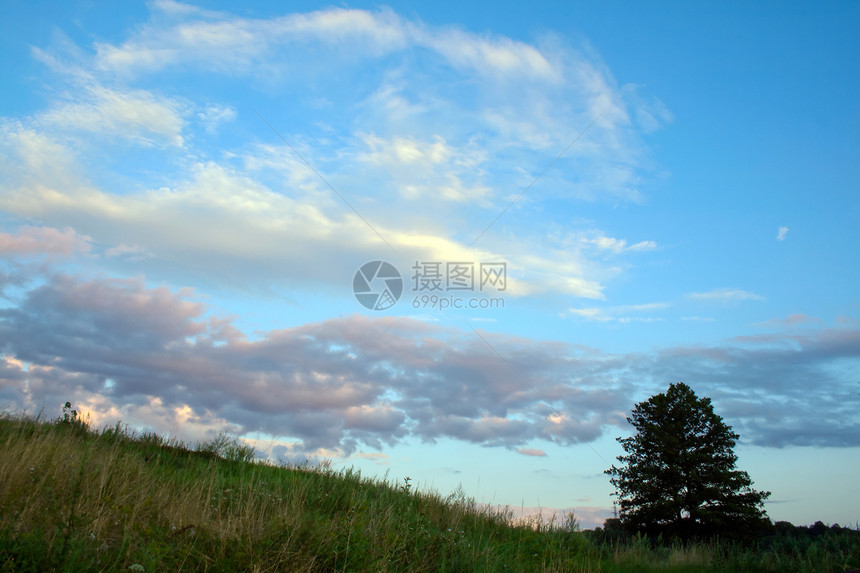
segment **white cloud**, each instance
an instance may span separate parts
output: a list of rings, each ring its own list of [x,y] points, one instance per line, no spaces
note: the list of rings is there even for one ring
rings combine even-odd
[[[602,322],[606,322],[612,320],[612,318],[606,314],[603,310],[595,307],[589,308],[574,308],[568,309],[568,313],[591,320]]]
[[[725,288],[720,288],[709,291],[689,293],[687,296],[694,300],[714,302],[735,302],[751,300],[762,301],[766,299],[764,297],[755,293],[739,289]]]
[[[30,144],[9,141],[10,155],[23,158],[3,167],[16,177],[0,190],[0,208],[59,227],[70,226],[108,247],[107,258],[135,258],[141,271],[178,272],[177,281],[193,276],[224,281],[226,265],[242,268],[228,279],[254,285],[328,286],[342,280],[339,271],[388,247],[285,146],[239,142],[233,149],[213,149],[202,131],[213,133],[238,118],[237,102],[204,100],[198,103],[123,84],[146,85],[146,72],[170,68],[188,75],[215,73],[307,86],[339,76],[330,70],[364,65],[376,67],[380,54],[395,55],[359,89],[343,92],[348,99],[331,104],[358,111],[344,130],[328,130],[316,139],[304,131],[284,135],[394,248],[408,268],[410,260],[500,260],[509,262],[509,296],[561,293],[596,300],[602,299],[606,282],[623,271],[609,260],[619,254],[657,249],[654,240],[633,243],[592,231],[590,245],[576,239],[572,250],[555,244],[542,231],[525,236],[535,209],[530,197],[549,192],[572,196],[636,196],[638,140],[627,113],[624,95],[599,57],[545,42],[539,45],[411,21],[391,12],[330,9],[260,21],[167,1],[153,3],[152,17],[118,45],[97,44],[94,60],[82,49],[73,54],[79,74],[70,80],[77,89],[62,93],[47,111],[35,114],[27,126],[6,124],[8,134]],[[114,166],[80,174],[81,155],[75,153],[78,140],[97,145],[110,161],[117,137],[149,146],[167,170],[154,174],[144,165],[131,175]],[[489,223],[605,105],[605,115],[473,249],[467,246],[481,229],[463,230],[476,221]],[[412,73],[408,63],[416,56],[433,58],[443,79]],[[310,46],[321,57],[310,64],[297,56]],[[446,84],[469,93],[449,93]],[[309,93],[308,101],[318,102],[320,93]],[[118,178],[128,185],[109,188]],[[521,133],[536,138],[524,144]]]
[[[662,101],[655,97],[647,97],[640,95],[640,86],[628,85],[623,88],[626,97],[630,100],[633,110],[633,114],[637,123],[646,133],[650,133],[660,129],[665,125],[674,122],[674,116]]]
[[[0,167],[5,177],[5,183],[0,183],[0,190],[7,190],[26,185],[45,187],[58,186],[73,187],[80,184],[81,179],[77,156],[69,147],[57,139],[20,122],[4,121],[0,120],[0,161]]]
[[[150,253],[144,248],[138,245],[129,245],[122,243],[119,245],[105,250],[105,256],[109,258],[125,258],[126,260],[137,261],[155,256],[151,253]]]
[[[413,36],[417,44],[433,49],[445,57],[448,61],[457,66],[471,68],[480,73],[501,76],[545,79],[553,81],[559,79],[559,70],[537,49],[530,45],[504,38],[487,38],[456,29],[445,29],[437,30],[412,26]]]
[[[404,198],[431,200],[442,198],[449,201],[472,203],[487,207],[491,205],[487,198],[493,190],[482,183],[482,165],[486,160],[486,152],[473,145],[461,148],[450,145],[439,135],[428,141],[412,137],[382,138],[373,134],[360,136],[367,150],[359,152],[355,161],[381,171],[381,175],[390,180]]]
[[[405,164],[411,167],[417,164],[436,165],[448,162],[455,153],[439,135],[432,141],[420,141],[413,138],[397,137],[386,141],[372,134],[362,138],[370,151],[359,155],[359,160],[377,164],[384,164],[390,161],[400,164]]]
[[[653,241],[642,241],[629,246],[626,240],[603,236],[591,239],[585,239],[586,243],[594,245],[599,249],[613,252],[619,254],[623,252],[636,251],[647,251],[657,249],[657,244]]]
[[[789,231],[789,227],[780,226],[782,227],[779,227],[777,236],[777,240],[782,241],[786,238]]]
[[[102,244],[127,246],[113,248],[108,255],[128,254],[132,244],[139,254],[158,254],[140,261],[144,265],[171,261],[171,270],[181,276],[188,272],[244,289],[262,283],[273,285],[286,281],[293,286],[343,285],[342,268],[354,267],[357,261],[377,257],[381,248],[387,248],[363,220],[344,207],[337,198],[319,194],[319,184],[312,185],[309,194],[299,191],[295,197],[278,193],[240,171],[212,162],[194,164],[188,178],[173,188],[115,194],[107,193],[81,182],[69,185],[73,178],[58,176],[52,187],[45,180],[5,190],[0,196],[0,208],[23,217],[35,217],[51,225],[70,224]],[[409,268],[417,260],[440,261],[509,261],[507,296],[522,296],[553,292],[594,299],[602,298],[603,285],[578,253],[559,249],[538,253],[520,238],[496,239],[494,249],[468,248],[464,243],[412,228],[400,221],[398,225],[370,222],[396,250],[400,268]],[[243,284],[237,284],[240,274],[223,272],[231,264],[243,269]],[[307,169],[296,162],[293,167],[304,172],[303,181],[308,181]],[[36,156],[33,165],[42,164]]]
[[[450,142],[444,131],[464,131],[464,121],[489,129],[493,148],[528,147],[546,150],[553,155],[541,161],[539,170],[601,113],[597,126],[565,155],[599,161],[600,167],[576,165],[580,180],[565,186],[579,196],[592,196],[606,193],[638,201],[639,143],[626,106],[642,107],[641,98],[630,102],[593,50],[578,52],[547,41],[541,47],[503,37],[486,36],[448,27],[433,27],[399,17],[388,9],[375,12],[335,8],[265,20],[246,19],[225,13],[187,13],[165,19],[158,17],[163,6],[155,4],[152,20],[121,45],[98,44],[95,67],[120,73],[147,73],[163,67],[185,66],[232,75],[248,75],[267,83],[301,82],[312,85],[331,75],[332,69],[371,63],[381,55],[396,56],[398,63],[383,69],[383,80],[371,94],[357,86],[348,86],[374,108],[367,116],[367,127],[420,119]],[[480,108],[464,109],[440,88],[451,81],[435,82],[432,77],[403,73],[413,57],[428,55],[450,66],[443,75],[462,73],[471,78],[469,82],[457,81],[458,91],[478,89]],[[312,63],[297,57],[296,44],[314,46],[316,58]],[[370,78],[380,74],[378,66]]]
[[[177,9],[180,3],[153,3],[154,19],[130,39],[119,46],[96,43],[98,67],[125,73],[137,70],[150,72],[182,62],[193,62],[199,66],[234,74],[254,73],[254,64],[274,60],[274,54],[287,52],[295,43],[310,42],[331,46],[350,56],[360,53],[376,56],[415,46],[433,51],[455,66],[498,77],[515,77],[556,80],[559,73],[543,54],[533,46],[506,38],[484,37],[453,28],[435,28],[404,20],[386,8],[375,12],[355,9],[329,8],[303,14],[292,14],[271,20],[249,19],[221,13]],[[170,15],[166,23],[158,20],[159,11]]]
[[[70,130],[104,135],[150,145],[158,143],[181,147],[184,142],[182,133],[184,125],[185,106],[177,101],[162,97],[143,90],[115,89],[94,85],[85,87],[85,92],[56,105],[51,109],[37,115],[37,121],[49,125],[56,130]]]
[[[595,322],[615,322],[619,323],[642,322],[650,322],[662,320],[660,317],[648,316],[642,316],[642,314],[650,314],[670,307],[670,303],[660,302],[633,305],[623,305],[607,307],[573,308],[568,309],[567,314],[577,316]]]
[[[233,121],[237,117],[237,113],[236,109],[230,106],[217,104],[209,104],[196,114],[198,118],[204,126],[208,133],[215,133],[221,123]]]

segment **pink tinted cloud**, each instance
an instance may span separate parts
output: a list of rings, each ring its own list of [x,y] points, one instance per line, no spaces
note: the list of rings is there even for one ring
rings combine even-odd
[[[537,457],[546,457],[547,455],[545,451],[540,449],[528,448],[517,448],[516,452],[523,455]]]
[[[148,288],[143,279],[82,279],[60,274],[49,277],[0,314],[0,340],[7,359],[0,371],[0,396],[20,408],[63,403],[77,392],[97,394],[121,409],[157,397],[165,412],[186,411],[185,418],[219,420],[242,431],[293,437],[303,452],[337,448],[346,455],[365,445],[377,449],[410,436],[426,441],[448,438],[477,444],[510,448],[522,455],[539,456],[542,451],[524,446],[537,440],[561,444],[589,442],[604,434],[626,432],[625,414],[646,393],[664,390],[668,381],[686,380],[703,396],[713,397],[718,409],[748,440],[761,445],[816,444],[851,445],[859,434],[851,412],[856,403],[832,397],[841,388],[830,364],[860,359],[860,329],[825,329],[802,337],[773,334],[757,339],[733,339],[711,346],[682,346],[645,353],[606,354],[576,346],[485,332],[481,335],[402,317],[347,316],[258,334],[251,341],[226,318],[212,318],[191,289]],[[810,380],[815,380],[827,392],[809,393]]]
[[[16,234],[0,233],[0,254],[19,255],[55,255],[70,256],[76,253],[88,253],[91,248],[89,237],[77,234],[71,227],[61,230],[50,227],[29,227],[21,227]]]

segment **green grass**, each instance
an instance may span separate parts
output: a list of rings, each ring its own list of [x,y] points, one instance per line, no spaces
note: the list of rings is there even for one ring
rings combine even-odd
[[[362,476],[357,471],[273,466],[253,461],[253,449],[225,436],[193,448],[150,433],[136,434],[118,426],[94,432],[74,415],[52,422],[6,415],[0,418],[0,571],[607,571],[840,571],[849,566],[860,567],[859,535],[830,536],[804,544],[790,540],[772,541],[768,547],[746,548],[715,544],[657,547],[643,539],[599,544],[591,533],[579,531],[573,522],[534,521],[528,524],[514,524],[511,513],[480,506],[460,492],[445,496]]]

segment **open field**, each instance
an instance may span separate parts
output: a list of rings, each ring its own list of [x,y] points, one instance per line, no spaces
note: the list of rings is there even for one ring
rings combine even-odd
[[[642,539],[602,541],[591,531],[579,531],[574,522],[514,524],[510,512],[487,510],[460,492],[446,496],[380,480],[365,478],[350,470],[336,472],[326,468],[280,467],[253,461],[253,449],[226,436],[191,448],[150,433],[136,434],[120,426],[94,431],[76,418],[51,422],[7,415],[0,419],[0,571],[596,571],[809,571],[834,572],[860,566],[860,534],[856,530],[824,531],[813,537],[772,536],[749,546],[707,543],[661,547]]]

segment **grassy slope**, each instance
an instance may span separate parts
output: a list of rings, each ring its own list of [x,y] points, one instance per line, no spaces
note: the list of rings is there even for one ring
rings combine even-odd
[[[614,548],[594,545],[586,533],[552,525],[512,526],[509,515],[482,508],[463,495],[441,496],[362,477],[356,472],[278,467],[248,462],[252,451],[233,440],[216,440],[193,451],[152,434],[131,435],[119,427],[93,433],[82,423],[52,423],[0,417],[0,571],[542,571],[839,571],[852,558],[860,557],[860,547],[816,546],[798,551],[782,548],[777,552],[726,551],[709,545],[654,550],[641,541]]]

